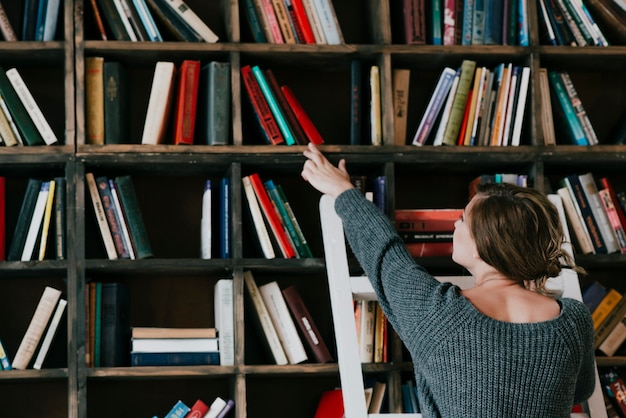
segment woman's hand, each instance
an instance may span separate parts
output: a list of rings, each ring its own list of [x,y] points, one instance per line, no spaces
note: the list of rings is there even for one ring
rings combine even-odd
[[[308,149],[303,154],[308,159],[305,163],[301,174],[302,178],[323,194],[327,194],[335,198],[345,191],[354,187],[350,180],[348,172],[346,171],[344,159],[340,160],[337,167],[333,166],[317,148],[313,143],[308,143]]]

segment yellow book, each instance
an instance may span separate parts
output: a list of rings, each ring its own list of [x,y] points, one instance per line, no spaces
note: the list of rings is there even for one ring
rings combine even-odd
[[[370,84],[371,94],[370,111],[371,133],[371,145],[382,145],[382,118],[381,103],[380,80],[379,66],[372,66],[370,70]]]
[[[48,239],[48,235],[55,193],[55,186],[56,182],[53,180],[50,181],[49,191],[46,202],[43,221],[38,259],[40,261],[44,260],[47,243]]]
[[[393,74],[393,95],[394,117],[394,145],[406,145],[407,140],[406,136],[407,126],[408,98],[409,93],[410,69],[394,69]]]
[[[472,90],[474,92],[471,97],[469,106],[468,123],[465,132],[463,143],[464,146],[468,146],[471,145],[471,139],[473,130],[474,131],[473,127],[475,123],[475,117],[477,105],[477,102],[479,99],[481,91],[482,69],[481,67],[476,67],[474,77],[474,82]]]
[[[614,289],[610,289],[606,296],[602,300],[593,312],[592,317],[594,325],[594,330],[597,330],[600,325],[604,320],[617,305],[623,296],[618,291]]]

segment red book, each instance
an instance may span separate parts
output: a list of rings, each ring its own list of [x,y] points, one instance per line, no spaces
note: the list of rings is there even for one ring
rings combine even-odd
[[[175,111],[174,140],[174,144],[192,145],[194,136],[196,116],[198,91],[200,68],[200,61],[190,60],[185,60],[182,64],[179,73],[179,77],[177,101]]]
[[[325,391],[322,395],[317,407],[314,418],[342,418],[344,415],[344,408],[342,394],[342,389],[332,389],[334,390]]]
[[[209,406],[205,404],[202,400],[197,400],[193,405],[187,415],[185,415],[185,418],[202,418],[206,415],[209,410]]]
[[[297,99],[290,87],[285,85],[281,87],[282,92],[287,100],[308,140],[312,143],[318,145],[324,143],[324,140],[306,112],[299,101]]]
[[[419,243],[405,243],[406,248],[413,257],[427,257],[448,256],[452,255],[453,246],[453,242],[421,242]]]
[[[463,118],[461,126],[459,130],[459,136],[457,140],[457,145],[461,146],[464,145],[464,140],[467,127],[468,129],[469,116],[473,91],[474,90],[469,90],[467,97],[465,109]]]
[[[253,73],[250,65],[245,65],[241,70],[242,79],[247,93],[256,115],[261,126],[269,143],[275,145],[282,144],[285,142],[282,134],[279,129],[275,119]]]
[[[280,220],[272,204],[260,178],[258,173],[252,173],[249,177],[265,218],[269,224],[275,238],[282,253],[285,258],[294,258],[296,254],[294,249],[291,245]]]
[[[395,226],[397,231],[402,232],[431,232],[454,231],[454,223],[463,216],[463,209],[399,209],[395,211]]]
[[[306,13],[306,10],[301,0],[291,0],[291,7],[289,8],[290,14],[293,8],[293,14],[295,17],[295,21],[296,25],[300,30],[298,34],[301,43],[314,44],[316,43],[310,22],[308,17]]]
[[[619,200],[617,197],[615,190],[607,177],[602,177],[604,178],[600,178],[600,182],[603,188],[607,189],[614,204],[618,216],[621,224],[624,229],[626,229],[626,215],[622,209],[621,205],[619,204]]]
[[[302,145],[306,145],[307,142],[305,134],[294,112],[281,89],[277,79],[271,69],[262,70],[270,88],[278,104],[282,111],[285,118],[291,129],[297,144]]]
[[[5,245],[6,235],[6,201],[5,203],[6,196],[6,192],[5,177],[0,177],[0,261],[4,261],[6,258],[6,249]]]
[[[293,318],[299,329],[303,338],[306,342],[308,347],[313,354],[317,362],[322,363],[332,362],[333,358],[318,329],[309,311],[296,288],[292,285],[282,290],[282,293]]]
[[[403,0],[403,12],[404,24],[405,40],[406,44],[426,44],[426,19],[425,2],[418,0]]]

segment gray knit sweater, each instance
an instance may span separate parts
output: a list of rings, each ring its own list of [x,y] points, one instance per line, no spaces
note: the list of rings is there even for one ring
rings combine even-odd
[[[557,318],[540,323],[508,323],[492,319],[479,312],[461,293],[459,288],[448,283],[442,284],[414,262],[388,219],[355,188],[340,194],[334,207],[341,218],[350,245],[372,283],[389,321],[408,349],[412,357],[421,411],[425,418],[436,417],[452,418],[456,417],[499,418],[525,417],[550,418],[569,417],[572,405],[587,400],[594,388],[594,373],[593,326],[590,313],[582,302],[566,298],[560,299],[561,313]]]

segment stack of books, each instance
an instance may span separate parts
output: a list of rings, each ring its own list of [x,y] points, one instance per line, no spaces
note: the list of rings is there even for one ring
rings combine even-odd
[[[446,256],[452,256],[453,243],[452,240],[455,222],[463,216],[463,209],[397,209],[395,212],[395,226],[396,230],[402,238],[408,250],[413,257]]]
[[[175,366],[198,365],[219,365],[219,342],[215,328],[167,328],[145,327],[133,327],[131,337],[131,350],[130,354],[132,366]]]

